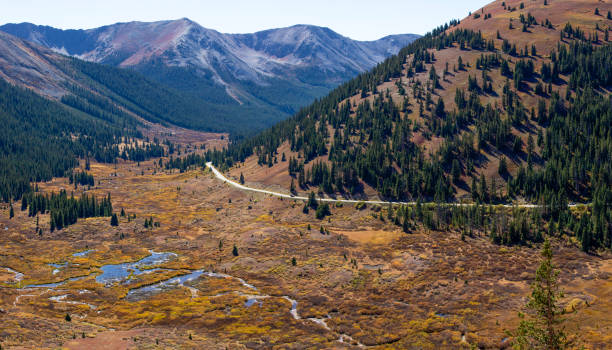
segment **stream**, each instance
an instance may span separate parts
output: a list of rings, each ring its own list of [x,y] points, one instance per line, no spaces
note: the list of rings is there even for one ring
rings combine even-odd
[[[20,289],[45,288],[49,290],[54,289],[72,281],[76,281],[95,275],[96,282],[109,288],[116,284],[128,284],[130,277],[162,271],[170,271],[160,266],[179,256],[175,253],[167,252],[156,252],[149,249],[149,256],[135,262],[103,265],[100,269],[102,273],[94,273],[83,276],[73,277],[59,282],[42,284],[32,284]],[[248,308],[258,304],[260,308],[263,304],[263,299],[272,298],[270,295],[260,294],[258,288],[241,278],[222,273],[210,272],[203,270],[195,270],[186,274],[169,278],[150,285],[130,289],[125,298],[129,302],[143,299],[152,294],[160,293],[172,288],[182,287],[188,289],[194,298],[198,295],[199,290],[187,284],[203,276],[214,278],[224,278],[236,280],[244,287],[256,293],[248,294],[239,291],[225,292],[210,297],[218,297],[229,294],[236,294],[245,298],[244,307]],[[289,313],[296,320],[305,320],[314,323],[327,330],[332,331],[325,321],[331,317],[322,318],[309,318],[303,319],[298,312],[298,301],[287,296],[280,296],[290,303]],[[48,298],[54,302],[88,306],[92,310],[97,309],[96,305],[75,301],[67,300],[68,294],[64,294]],[[356,341],[347,334],[339,334],[338,342],[357,344],[360,348],[365,346]],[[53,276],[69,263],[65,262],[48,265],[54,267]],[[9,268],[4,268],[15,275],[14,280],[19,281],[23,280],[24,275]],[[74,257],[85,256],[94,250],[88,250],[73,254]]]
[[[12,283],[17,283],[21,281],[24,277],[24,274],[12,269],[8,267],[0,267],[0,268],[4,269],[10,273],[14,274],[13,278],[14,282]]]

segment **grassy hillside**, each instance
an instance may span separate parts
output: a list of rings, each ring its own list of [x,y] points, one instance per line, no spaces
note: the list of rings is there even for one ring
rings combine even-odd
[[[353,197],[376,194],[390,200],[455,201],[461,199],[483,203],[526,201],[561,208],[570,201],[608,203],[612,186],[612,108],[609,100],[612,83],[612,47],[609,37],[608,5],[598,1],[541,1],[496,1],[462,21],[440,27],[412,44],[371,71],[339,87],[326,97],[258,136],[234,145],[226,153],[210,152],[207,157],[226,167],[237,164],[244,177],[287,188]],[[604,233],[606,225],[596,229]]]
[[[601,105],[592,121],[601,129],[602,140],[596,135],[585,135],[600,147],[607,148],[607,120],[610,79],[610,42],[605,39],[611,23],[603,6],[595,16],[595,7],[606,5],[596,1],[548,1],[546,6],[538,2],[496,1],[463,21],[439,29],[404,49],[369,73],[362,75],[337,89],[325,98],[263,134],[230,149],[232,160],[245,161],[254,153],[260,165],[279,167],[283,165],[273,161],[277,156],[277,148],[285,143],[298,161],[297,175],[302,167],[325,158],[336,164],[336,173],[355,171],[359,179],[378,190],[383,197],[396,199],[426,197],[446,200],[472,194],[470,186],[472,178],[496,181],[500,197],[520,195],[535,201],[539,198],[511,186],[515,191],[508,191],[506,184],[527,167],[536,172],[543,169],[553,155],[549,153],[557,122],[567,127],[580,104]],[[343,176],[336,186],[325,186],[328,193],[359,189],[359,184],[346,181],[350,176]],[[588,199],[588,191],[577,189],[566,194],[575,200]],[[302,185],[321,185],[320,180],[303,180]],[[581,178],[581,184],[589,187],[590,181]],[[514,29],[509,29],[509,18],[513,19]],[[589,125],[575,125],[588,131]]]

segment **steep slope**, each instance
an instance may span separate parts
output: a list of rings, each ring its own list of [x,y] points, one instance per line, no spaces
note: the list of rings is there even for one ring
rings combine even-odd
[[[369,73],[364,74],[335,90],[330,95],[261,135],[231,148],[226,155],[209,154],[207,158],[230,165],[235,161],[246,162],[237,170],[253,181],[273,178],[274,184],[289,188],[293,182],[304,190],[313,187],[333,195],[377,194],[388,199],[424,199],[446,201],[462,198],[487,202],[506,202],[514,200],[538,201],[556,206],[568,201],[591,201],[596,194],[612,185],[610,150],[612,63],[608,29],[612,24],[607,14],[612,9],[609,4],[598,1],[558,1],[543,1],[495,1],[465,20],[438,29],[407,47]],[[496,14],[503,19],[494,22]],[[510,30],[508,17],[514,24]]]
[[[0,136],[0,201],[7,202],[18,199],[30,190],[31,181],[46,181],[55,176],[62,176],[78,163],[76,158],[91,158],[101,162],[111,163],[120,158],[140,161],[152,157],[166,154],[166,150],[157,140],[150,142],[142,135],[152,123],[175,124],[210,130],[237,128],[241,121],[236,119],[218,120],[210,115],[210,107],[203,102],[148,80],[136,72],[87,62],[57,54],[50,50],[0,32],[0,121],[3,126]]]
[[[66,74],[56,67],[48,58],[54,54],[50,50],[16,38],[10,35],[0,32],[0,77],[10,82],[35,89],[48,96],[59,97],[65,93],[65,89],[62,86],[62,82],[68,79]]]
[[[126,112],[152,122],[167,123],[189,128],[207,131],[222,132],[230,131],[235,134],[248,133],[252,129],[263,128],[266,124],[266,117],[257,115],[245,117],[237,112],[235,108],[213,104],[147,79],[137,72],[83,61],[75,58],[66,57],[51,50],[4,33],[0,31],[0,77],[13,84],[32,89],[42,95],[69,103],[73,106],[80,105],[83,99],[91,102],[99,98],[106,104],[118,106],[122,112]],[[81,100],[76,102],[74,96]]]
[[[342,36],[326,28],[302,25],[265,31],[252,34],[224,34],[203,27],[187,19],[148,23],[137,22],[122,23],[89,30],[62,30],[25,23],[3,25],[0,29],[53,50],[89,61],[124,67],[131,67],[147,76],[174,88],[190,93],[220,108],[228,108],[227,115],[239,113],[243,118],[254,115],[265,116],[270,125],[326,93],[334,87],[361,72],[370,68],[415,39],[417,35],[396,35],[372,42],[357,42]]]

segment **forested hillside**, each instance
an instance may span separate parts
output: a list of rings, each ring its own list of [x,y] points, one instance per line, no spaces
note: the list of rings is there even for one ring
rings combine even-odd
[[[0,117],[4,127],[0,132],[0,198],[4,203],[20,199],[24,193],[32,192],[31,182],[47,181],[54,177],[70,175],[70,170],[78,164],[78,159],[89,159],[112,164],[119,158],[136,161],[165,155],[173,149],[159,143],[166,140],[147,140],[142,133],[150,126],[149,122],[182,126],[194,129],[215,131],[232,129],[238,134],[249,131],[244,125],[231,118],[219,119],[215,111],[198,99],[152,82],[135,72],[86,62],[56,54],[51,51],[0,32]]]
[[[612,24],[607,5],[596,1],[543,1],[495,1],[462,22],[454,21],[421,38],[375,68],[338,88],[325,98],[302,110],[292,118],[245,142],[233,144],[226,152],[209,152],[206,157],[227,168],[257,163],[262,172],[287,172],[281,185],[297,184],[303,191],[312,189],[332,195],[358,196],[366,188],[372,188],[383,198],[390,200],[417,200],[443,202],[465,199],[480,203],[504,203],[526,201],[561,208],[571,201],[588,203],[595,200],[604,207],[602,217],[609,217],[612,180],[612,109],[610,91],[612,84],[612,45],[609,40],[609,28]],[[497,29],[488,24],[495,12],[506,27]],[[609,230],[609,218],[598,224],[598,232]],[[257,176],[257,169],[245,177]],[[195,157],[185,162],[199,162]]]
[[[136,129],[134,120],[125,119],[123,125],[114,125],[106,121],[96,119],[77,110],[67,108],[58,103],[41,97],[30,91],[12,86],[3,80],[0,80],[0,120],[3,126],[0,131],[0,191],[2,202],[20,199],[22,194],[30,191],[30,182],[50,180],[54,176],[63,176],[65,172],[77,164],[77,157],[83,158],[90,157],[102,160],[110,160],[119,155],[118,149],[113,147],[119,138],[125,137],[129,138],[141,136]]]
[[[0,31],[0,77],[17,86],[31,89],[41,95],[55,99],[78,109],[82,109],[106,120],[110,118],[109,113],[124,119],[128,114],[151,122],[175,125],[196,130],[214,132],[228,132],[237,137],[252,134],[254,130],[260,130],[269,125],[271,119],[281,120],[280,114],[271,110],[264,113],[255,113],[260,106],[242,106],[241,109],[250,113],[240,115],[236,113],[237,106],[213,103],[197,96],[146,78],[136,71],[87,62],[74,58],[63,56],[48,49],[15,37]],[[176,79],[182,81],[187,81],[186,77],[176,72],[166,72],[167,67],[149,67],[161,74],[179,74]],[[212,89],[206,93],[213,96]],[[101,114],[100,109],[107,111]]]
[[[186,97],[148,81],[136,73],[110,67],[104,67],[57,55],[2,33],[0,41],[3,47],[10,50],[0,57],[2,61],[0,84],[0,117],[3,127],[0,133],[0,198],[4,203],[18,200],[24,194],[32,191],[31,182],[47,181],[54,177],[70,175],[70,170],[78,164],[78,159],[90,159],[110,164],[119,158],[138,161],[167,154],[168,150],[156,140],[146,140],[141,132],[148,127],[145,121],[176,124],[184,120],[186,126],[195,121],[203,122],[210,121],[200,117],[199,105]],[[46,75],[39,74],[43,70],[48,71]]]
[[[251,133],[251,130],[264,128],[266,124],[266,116],[261,114],[253,114],[248,122],[234,116],[230,108],[220,107],[209,103],[199,98],[164,86],[159,83],[147,79],[135,71],[86,62],[78,59],[61,57],[58,61],[58,65],[80,85],[85,87],[85,91],[93,90],[105,96],[112,103],[120,105],[125,109],[149,121],[157,123],[176,125],[192,129],[214,132],[230,132],[237,136]],[[70,87],[69,93],[79,98],[88,99],[91,95],[83,94],[83,89]]]
[[[209,131],[220,130],[234,134],[262,130],[294,114],[298,109],[311,103],[315,98],[323,96],[339,84],[374,66],[420,36],[407,34],[393,35],[370,42],[355,41],[322,27],[303,25],[267,30],[250,34],[224,34],[204,27],[186,18],[168,21],[119,23],[87,30],[64,30],[27,23],[1,25],[0,30],[56,51],[91,62],[131,69],[173,90],[189,98],[188,105],[199,111],[201,118],[193,118],[193,110],[188,110],[182,125]]]

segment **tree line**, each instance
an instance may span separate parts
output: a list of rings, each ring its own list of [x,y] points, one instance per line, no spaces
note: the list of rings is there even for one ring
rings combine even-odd
[[[50,231],[61,230],[65,227],[76,223],[78,219],[93,217],[109,217],[113,214],[113,210],[110,193],[99,201],[94,195],[83,194],[76,199],[72,193],[69,197],[65,190],[62,190],[58,193],[45,194],[41,193],[29,193],[23,196],[21,203],[21,211],[28,210],[28,216],[33,217],[42,214],[50,213]]]

